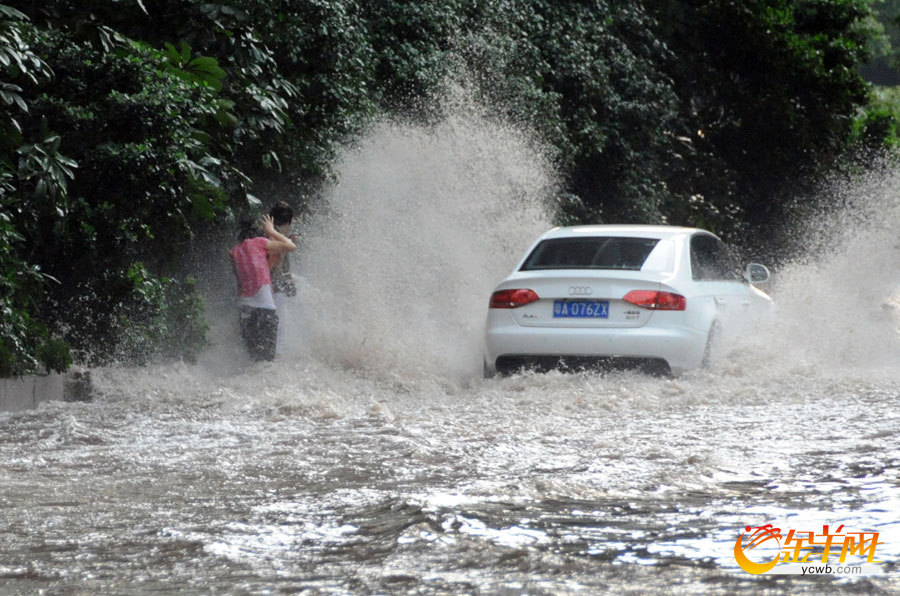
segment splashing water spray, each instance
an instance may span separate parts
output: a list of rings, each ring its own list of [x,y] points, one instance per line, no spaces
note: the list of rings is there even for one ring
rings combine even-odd
[[[795,222],[792,230],[798,239],[796,256],[778,269],[770,288],[776,307],[772,318],[758,328],[758,333],[745,337],[739,346],[755,355],[745,362],[771,374],[802,370],[818,376],[840,376],[849,371],[900,377],[900,190],[900,169],[884,167],[850,183],[833,184],[819,196],[817,213]]]
[[[484,321],[491,290],[511,269],[529,242],[552,225],[558,179],[546,152],[530,134],[491,115],[463,85],[452,85],[440,105],[441,118],[429,125],[380,121],[356,144],[343,150],[335,164],[335,179],[301,230],[301,247],[293,262],[301,294],[289,303],[287,359],[312,358],[334,368],[360,371],[373,379],[444,378],[455,384],[480,376]],[[887,168],[851,185],[835,185],[819,199],[823,207],[812,217],[796,218],[797,255],[778,268],[767,288],[777,305],[770,319],[759,322],[716,359],[713,374],[776,378],[789,375],[840,377],[846,370],[900,377],[900,204],[900,170]],[[233,341],[232,352],[240,352],[240,342]]]
[[[443,104],[444,116],[433,126],[381,122],[357,146],[347,149],[336,163],[336,182],[304,231],[300,266],[304,285],[297,331],[315,357],[347,367],[389,374],[439,374],[456,379],[469,378],[481,371],[481,344],[489,294],[495,284],[509,272],[525,246],[551,225],[555,177],[549,162],[524,133],[491,118],[458,87]]]

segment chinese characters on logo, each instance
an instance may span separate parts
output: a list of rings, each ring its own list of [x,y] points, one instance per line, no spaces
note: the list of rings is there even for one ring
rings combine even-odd
[[[854,532],[844,531],[844,524],[832,531],[830,525],[823,525],[821,532],[789,530],[786,536],[782,535],[780,528],[775,528],[771,523],[760,527],[747,526],[744,532],[738,536],[733,549],[735,559],[743,570],[755,574],[762,574],[771,571],[778,563],[798,563],[802,564],[819,563],[827,567],[831,562],[843,563],[848,562],[848,557],[854,558],[851,562],[880,563],[875,558],[877,546],[884,543],[878,541],[879,532]],[[750,555],[754,549],[770,542],[768,553],[761,561],[755,560]],[[773,558],[771,541],[778,545]],[[830,572],[830,567],[821,570]],[[812,572],[819,572],[818,566]]]

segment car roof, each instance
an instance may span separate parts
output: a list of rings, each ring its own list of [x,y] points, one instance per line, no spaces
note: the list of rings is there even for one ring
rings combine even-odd
[[[608,224],[606,225],[589,225],[558,227],[552,229],[542,234],[541,239],[566,238],[585,236],[613,236],[657,238],[661,239],[700,232],[711,234],[710,232],[697,228],[663,225]]]

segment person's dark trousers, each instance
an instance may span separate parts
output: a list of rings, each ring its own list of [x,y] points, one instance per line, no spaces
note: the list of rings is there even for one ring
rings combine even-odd
[[[273,361],[275,356],[278,319],[276,310],[242,306],[240,313],[241,334],[245,341],[249,352],[252,359],[257,361],[264,360]]]

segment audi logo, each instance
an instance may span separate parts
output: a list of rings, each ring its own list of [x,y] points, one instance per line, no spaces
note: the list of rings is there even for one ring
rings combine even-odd
[[[570,286],[568,292],[570,296],[587,296],[591,295],[593,291],[590,286]]]

